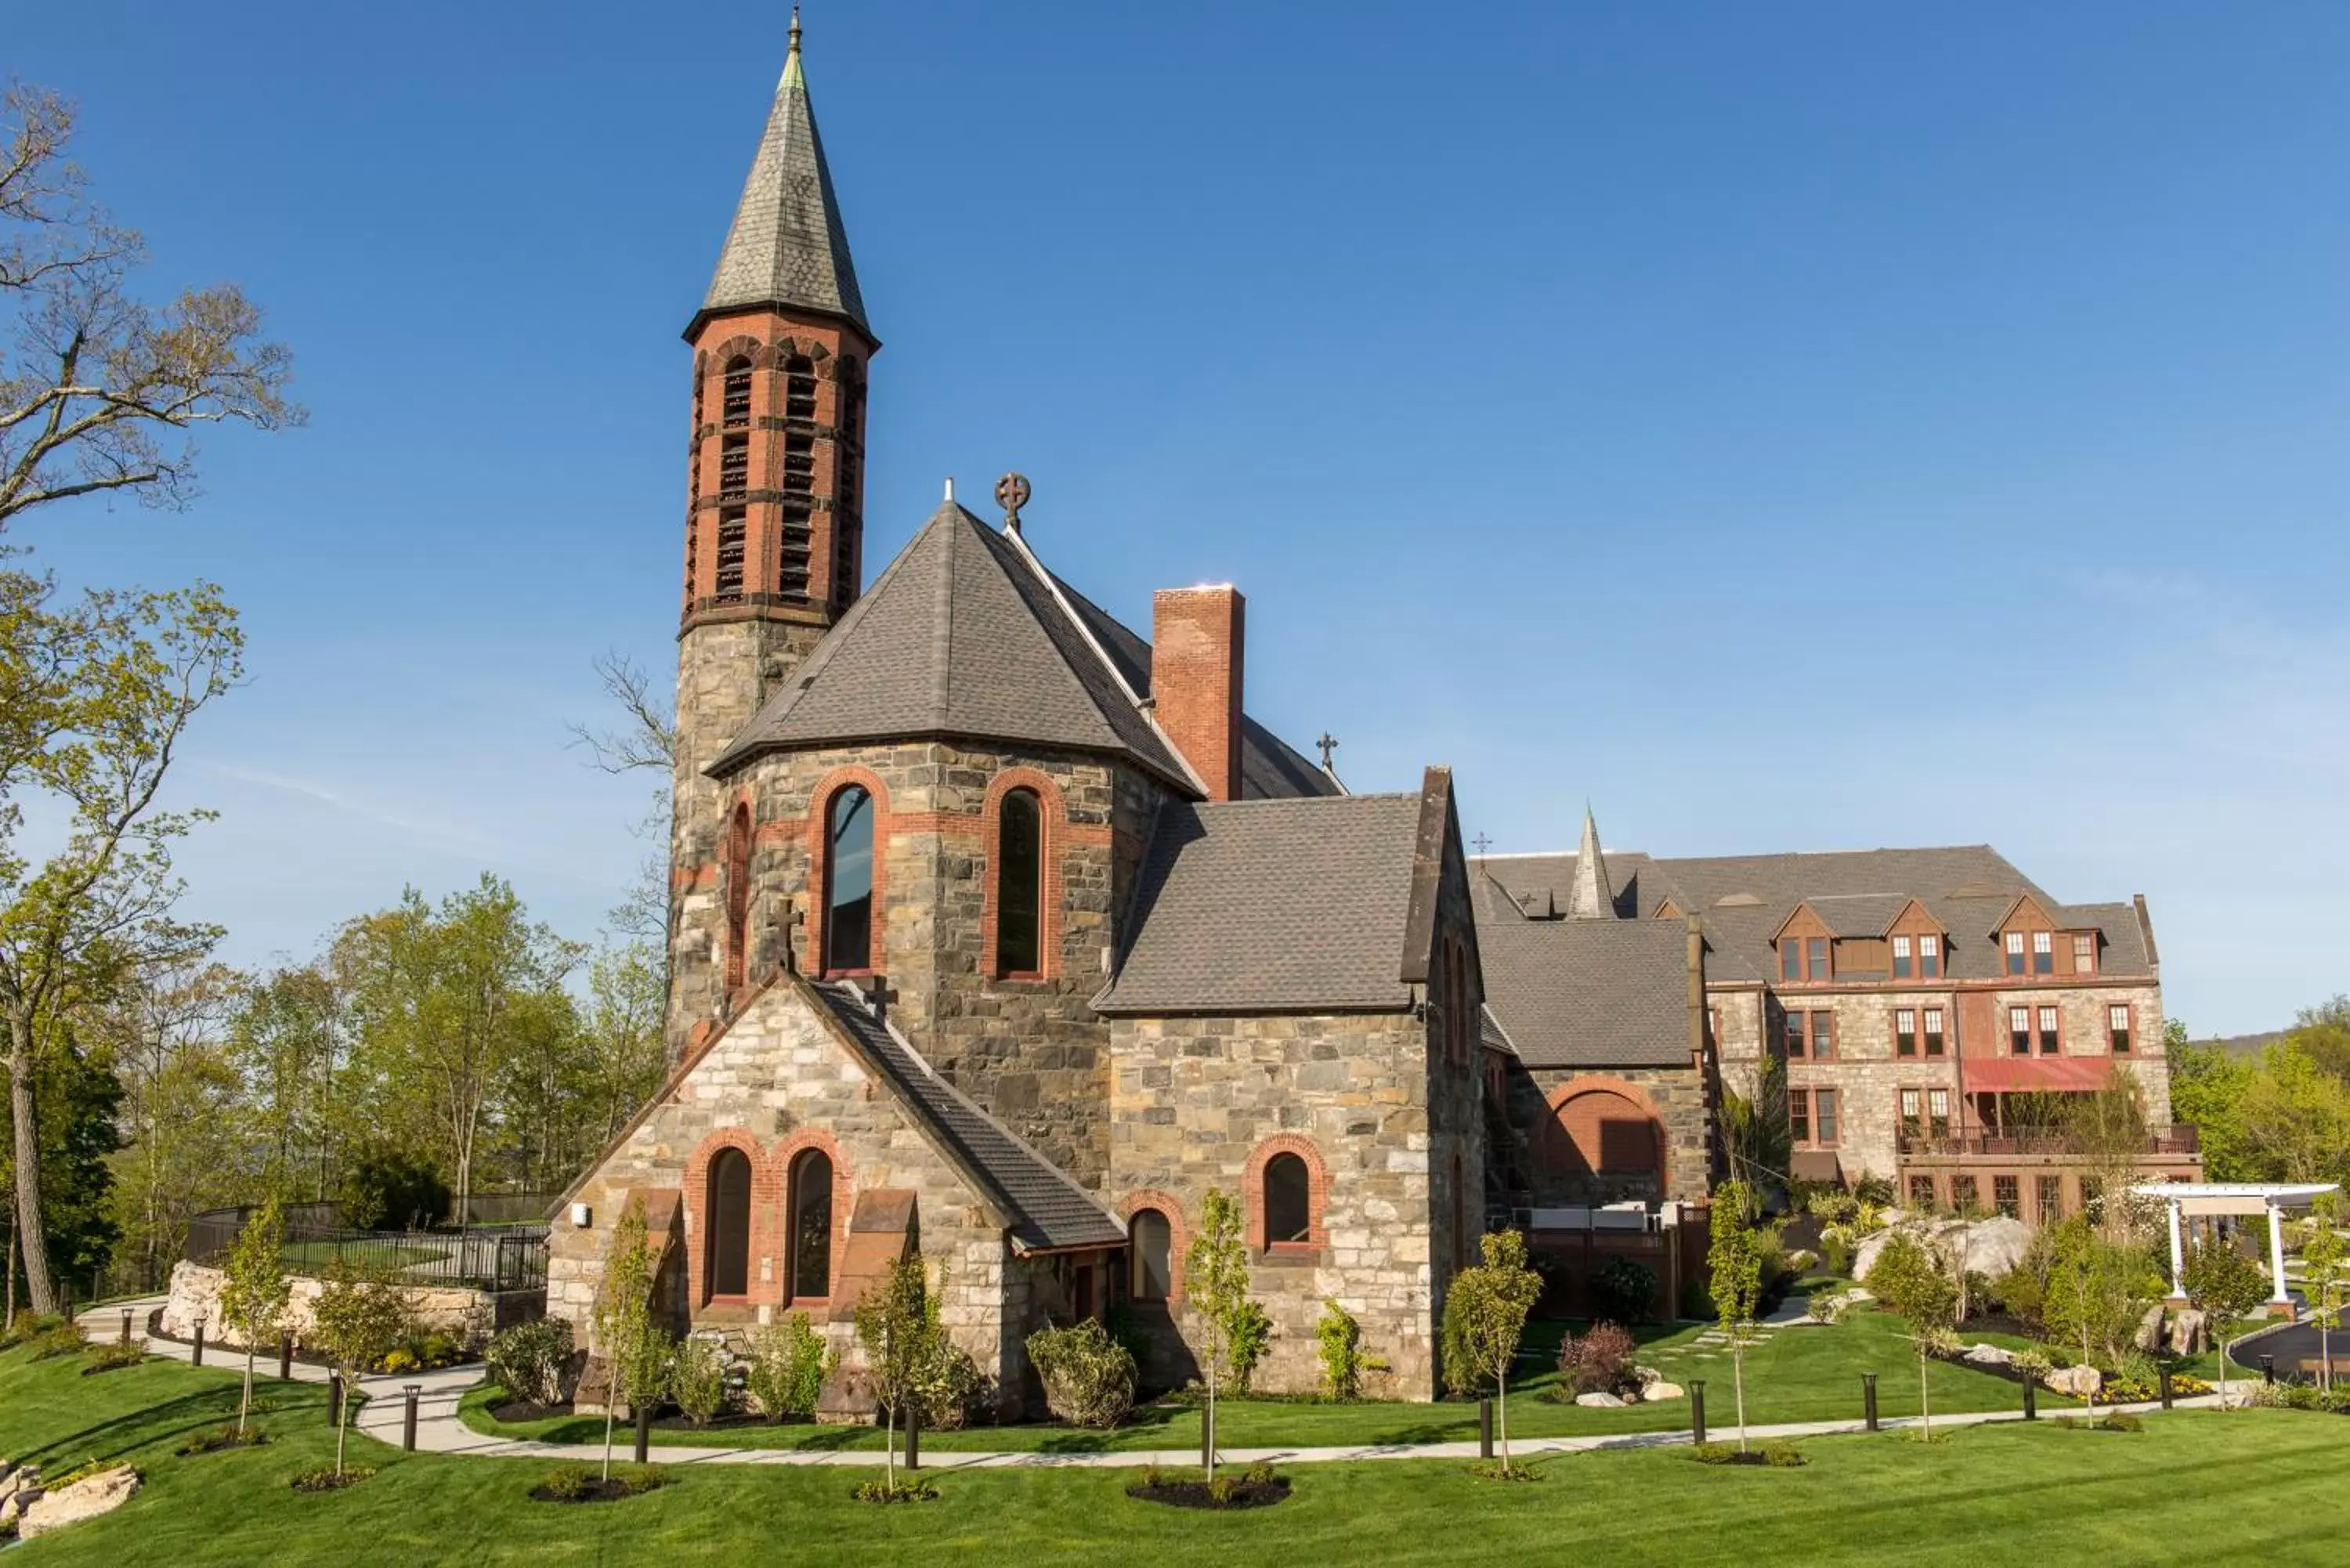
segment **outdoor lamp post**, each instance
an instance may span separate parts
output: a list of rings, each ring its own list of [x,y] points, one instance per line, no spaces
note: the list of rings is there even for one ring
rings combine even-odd
[[[405,1400],[402,1447],[404,1451],[412,1452],[416,1449],[421,1389],[421,1384],[412,1382],[402,1385]]]
[[[199,1314],[194,1318],[192,1327],[192,1365],[199,1367],[203,1366],[205,1344],[205,1335],[207,1320],[204,1314]]]

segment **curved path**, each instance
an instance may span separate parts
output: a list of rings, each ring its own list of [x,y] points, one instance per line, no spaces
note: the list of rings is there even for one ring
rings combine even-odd
[[[491,1437],[467,1428],[458,1415],[460,1397],[481,1381],[480,1367],[470,1366],[435,1372],[365,1377],[359,1386],[367,1399],[353,1420],[357,1429],[397,1448],[402,1439],[405,1385],[420,1385],[419,1450],[454,1455],[579,1459],[598,1451],[588,1446]],[[1198,1449],[1092,1453],[935,1450],[922,1455],[922,1468],[931,1470],[1017,1468],[1183,1467],[1199,1463]],[[1477,1459],[1476,1441],[1412,1444],[1219,1449],[1222,1463],[1325,1463],[1402,1459]],[[714,1464],[880,1466],[886,1459],[880,1451],[713,1448],[653,1445],[650,1461],[675,1466]],[[1513,1457],[1688,1445],[1691,1433],[1679,1431],[1513,1439]],[[110,1339],[119,1333],[121,1309],[131,1308],[135,1333],[162,1297],[99,1306],[78,1315],[93,1339]],[[1751,1440],[1863,1433],[1863,1420],[1749,1426]],[[1951,1428],[2022,1420],[2019,1411],[1959,1413],[1935,1417],[1936,1426]],[[141,1336],[150,1353],[186,1362],[192,1353],[183,1343]],[[320,1367],[296,1363],[294,1380],[324,1384],[328,1374]],[[241,1365],[241,1354],[214,1346],[215,1366]],[[2216,1407],[2218,1395],[2178,1399],[2179,1407]],[[1918,1426],[1917,1418],[1885,1418],[1881,1427],[1888,1431]],[[2135,1413],[2160,1409],[2158,1402],[2117,1407]],[[1718,1425],[1715,1432],[1727,1435],[1735,1428]]]
[[[2321,1349],[2316,1318],[2313,1317],[2251,1334],[2237,1342],[2230,1357],[2238,1366],[2258,1373],[2262,1357],[2272,1357],[2280,1374],[2298,1375],[2303,1366],[2314,1372]],[[2330,1351],[2338,1371],[2350,1357],[2350,1307],[2336,1315],[2335,1326],[2330,1331]]]

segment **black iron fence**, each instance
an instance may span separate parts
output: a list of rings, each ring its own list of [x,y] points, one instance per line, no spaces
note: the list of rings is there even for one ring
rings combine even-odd
[[[498,1293],[544,1291],[546,1281],[547,1225],[538,1220],[405,1231],[364,1231],[340,1226],[333,1203],[296,1205],[285,1210],[284,1259],[289,1273],[315,1277],[329,1272],[338,1262],[353,1271],[395,1278],[404,1282],[456,1286]],[[258,1208],[246,1206],[204,1211],[192,1219],[185,1255],[191,1262],[216,1267],[234,1246]]]

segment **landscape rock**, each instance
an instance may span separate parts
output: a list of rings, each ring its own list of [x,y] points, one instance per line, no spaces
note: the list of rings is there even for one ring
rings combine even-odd
[[[2102,1374],[2095,1368],[2085,1366],[2054,1369],[2043,1379],[2052,1390],[2074,1397],[2085,1399],[2094,1397],[2102,1388]]]
[[[1960,1359],[1970,1364],[1983,1366],[2006,1366],[2013,1361],[2014,1354],[2007,1349],[1986,1343],[1977,1343],[1962,1353]]]
[[[1641,1396],[1645,1402],[1676,1399],[1685,1397],[1685,1391],[1680,1385],[1663,1381],[1645,1385]]]
[[[2158,1303],[2148,1307],[2134,1334],[2133,1345],[2138,1351],[2152,1352],[2161,1342],[2165,1308]]]
[[[1634,1374],[1638,1383],[1644,1390],[1650,1386],[1660,1382],[1664,1379],[1661,1372],[1655,1368],[1643,1366],[1635,1366]]]
[[[1627,1401],[1616,1395],[1605,1392],[1592,1392],[1577,1396],[1575,1402],[1578,1407],[1614,1408],[1625,1407]]]
[[[139,1490],[140,1479],[136,1469],[124,1466],[103,1471],[44,1495],[25,1511],[18,1528],[21,1539],[29,1540],[111,1511],[126,1502]]]
[[[2186,1307],[2171,1316],[2168,1330],[2169,1348],[2174,1355],[2200,1355],[2210,1348],[2210,1336],[2208,1314],[2199,1310]]]
[[[5,1496],[0,1496],[0,1527],[5,1527],[15,1520],[21,1510],[20,1499],[22,1494],[11,1492]]]
[[[1862,1241],[1856,1251],[1853,1267],[1856,1277],[1865,1280],[1892,1234],[1906,1233],[1933,1241],[1945,1252],[1955,1255],[1962,1249],[1965,1271],[1994,1278],[2015,1267],[2022,1261],[2034,1233],[2033,1228],[2018,1220],[1997,1216],[1974,1221],[1907,1219]]]

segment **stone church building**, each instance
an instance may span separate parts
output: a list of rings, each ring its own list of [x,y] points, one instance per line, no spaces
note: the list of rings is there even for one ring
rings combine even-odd
[[[846,1349],[853,1303],[889,1262],[919,1251],[943,1283],[943,1318],[1011,1414],[1036,1403],[1023,1344],[1035,1328],[1118,1308],[1150,1345],[1149,1380],[1178,1383],[1192,1370],[1183,1262],[1211,1189],[1241,1201],[1255,1293],[1275,1324],[1260,1388],[1315,1386],[1314,1324],[1330,1300],[1355,1314],[1388,1396],[1428,1398],[1441,1388],[1438,1330],[1448,1284],[1497,1218],[1570,1235],[1607,1206],[1648,1237],[1719,1176],[1722,1074],[1752,1092],[1758,1054],[1785,1047],[1770,961],[1716,945],[1717,911],[1653,868],[1613,882],[1590,819],[1575,857],[1472,858],[1464,853],[1451,772],[1431,764],[1413,793],[1358,795],[1245,712],[1245,600],[1229,586],[1159,592],[1147,639],[1053,573],[1019,526],[1026,483],[1008,476],[993,523],[948,500],[869,580],[861,551],[867,388],[878,349],[810,103],[795,23],[783,77],[708,291],[691,321],[690,459],[683,524],[671,880],[670,1079],[566,1198],[552,1226],[549,1309],[588,1332],[615,1226],[636,1208],[661,1251],[660,1299],[675,1329],[732,1336],[803,1311]]]

